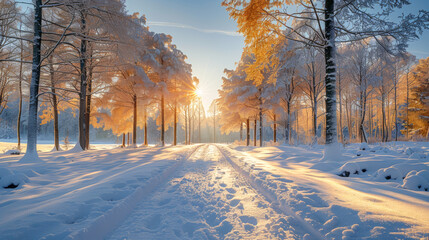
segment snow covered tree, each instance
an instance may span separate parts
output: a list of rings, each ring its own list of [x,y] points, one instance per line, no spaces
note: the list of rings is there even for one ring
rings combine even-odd
[[[414,86],[410,90],[410,97],[408,110],[410,115],[408,116],[410,123],[408,127],[412,135],[420,135],[427,138],[429,133],[429,57],[425,59],[420,59],[418,63],[413,67],[410,76],[412,82],[413,80]]]
[[[335,145],[337,137],[336,124],[336,64],[335,60],[336,52],[336,42],[354,41],[370,37],[377,39],[382,36],[394,36],[400,49],[404,49],[408,40],[418,38],[416,33],[428,28],[429,15],[427,11],[421,10],[416,14],[402,15],[398,23],[389,20],[388,16],[397,9],[410,2],[405,0],[397,1],[379,1],[367,0],[363,1],[327,0],[320,1],[288,0],[224,0],[222,4],[226,7],[232,17],[237,21],[240,32],[244,34],[246,44],[255,51],[256,59],[253,69],[261,69],[268,49],[272,48],[273,39],[280,37],[303,43],[324,50],[325,68],[326,142],[325,157],[334,157],[335,149],[328,146]],[[256,73],[254,79],[262,79]],[[374,7],[380,11],[373,12]],[[291,5],[300,5],[297,8]],[[289,32],[281,30],[290,30]],[[253,70],[249,72],[258,72]]]

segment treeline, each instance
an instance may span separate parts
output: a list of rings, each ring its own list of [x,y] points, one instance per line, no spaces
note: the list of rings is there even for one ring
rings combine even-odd
[[[279,125],[284,129],[284,142],[289,143],[324,143],[328,146],[333,146],[337,143],[388,141],[428,135],[428,59],[422,60],[416,65],[415,57],[406,51],[408,42],[418,38],[418,34],[429,27],[429,13],[423,9],[407,15],[399,10],[410,3],[403,1],[395,2],[326,0],[320,1],[310,1],[226,0],[222,3],[237,23],[240,31],[244,36],[246,45],[240,61],[234,70],[226,70],[218,102],[221,113],[222,128],[224,132],[245,130],[246,134],[241,134],[250,145],[250,129],[253,125],[253,140],[259,135],[259,145],[263,146],[263,123],[270,124],[273,130],[272,140],[277,141],[277,129]],[[336,147],[328,148],[329,156],[335,156]],[[392,20],[392,13],[402,15],[396,20]]]
[[[175,46],[170,35],[151,32],[147,26],[145,17],[140,17],[138,13],[127,14],[123,1],[85,0],[33,1],[33,10],[25,13],[14,0],[0,0],[0,27],[2,31],[0,42],[0,66],[1,70],[0,99],[0,111],[8,107],[8,102],[18,99],[17,135],[20,148],[21,125],[23,113],[22,102],[27,100],[29,107],[27,125],[28,132],[27,151],[22,161],[37,159],[37,131],[40,119],[42,124],[53,120],[55,147],[59,151],[59,128],[63,128],[57,116],[68,108],[77,111],[78,125],[78,147],[84,150],[89,149],[89,137],[90,125],[110,130],[116,135],[125,135],[130,133],[132,144],[137,144],[137,128],[144,129],[144,144],[148,144],[147,123],[150,118],[155,119],[161,133],[160,139],[161,145],[165,144],[165,132],[169,127],[173,128],[174,135],[173,144],[177,143],[178,118],[188,121],[195,116],[196,90],[200,81],[192,75],[191,64],[186,63],[186,55]]]

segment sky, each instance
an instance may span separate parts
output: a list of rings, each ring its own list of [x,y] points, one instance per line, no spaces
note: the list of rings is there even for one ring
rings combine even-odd
[[[217,90],[221,88],[223,72],[225,68],[231,69],[235,68],[235,63],[239,61],[244,44],[244,38],[236,32],[237,28],[235,22],[229,18],[229,16],[224,7],[221,6],[221,0],[126,0],[126,5],[129,13],[138,12],[147,17],[149,27],[151,31],[164,33],[172,35],[174,44],[176,44],[179,49],[186,54],[188,58],[187,62],[191,64],[194,76],[200,79],[200,86],[204,108],[207,109],[213,100],[218,97]]]
[[[149,27],[151,31],[169,34],[173,36],[173,43],[183,52],[188,56],[188,63],[192,64],[193,74],[200,79],[200,88],[202,92],[202,98],[205,109],[207,109],[211,102],[218,97],[217,90],[221,88],[223,72],[225,68],[231,69],[235,68],[235,63],[239,61],[244,44],[244,38],[236,33],[237,27],[235,22],[229,16],[224,7],[221,6],[222,0],[126,0],[126,5],[129,13],[139,12],[147,17]],[[429,56],[429,49],[426,44],[429,42],[429,31],[426,31],[421,37],[421,39],[411,43],[408,51],[420,58],[425,58]],[[413,0],[411,5],[404,8],[408,12],[415,12],[419,9],[424,9],[429,10],[429,0]]]

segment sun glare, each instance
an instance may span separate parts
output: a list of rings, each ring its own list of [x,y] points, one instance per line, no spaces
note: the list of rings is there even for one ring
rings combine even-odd
[[[197,88],[195,91],[195,94],[200,97],[202,97],[203,93],[203,91],[202,90]]]

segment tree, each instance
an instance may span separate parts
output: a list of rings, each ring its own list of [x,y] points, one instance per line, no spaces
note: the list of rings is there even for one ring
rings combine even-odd
[[[416,33],[428,28],[428,11],[420,10],[418,15],[412,14],[402,15],[399,23],[389,21],[388,17],[395,9],[400,8],[405,4],[409,4],[408,1],[375,1],[371,0],[361,1],[338,1],[335,5],[335,0],[313,1],[296,0],[292,1],[286,0],[224,0],[222,4],[226,7],[232,17],[237,21],[240,32],[244,35],[247,46],[254,49],[256,60],[249,72],[256,72],[254,79],[262,79],[255,69],[262,69],[264,64],[268,64],[264,55],[268,52],[276,38],[285,38],[318,48],[324,51],[325,65],[326,142],[325,157],[332,157],[337,154],[331,146],[335,145],[337,136],[336,129],[336,64],[335,60],[336,52],[336,42],[354,41],[370,37],[377,39],[382,36],[394,36],[400,49],[404,49],[408,40],[418,38]],[[298,8],[288,6],[293,4],[300,5]],[[378,8],[377,14],[372,10]]]
[[[408,117],[410,121],[409,128],[413,136],[419,135],[424,137],[428,137],[429,131],[429,57],[425,59],[420,59],[418,63],[412,68],[410,76],[411,80],[414,84],[410,91],[410,98],[408,110],[410,115]]]

